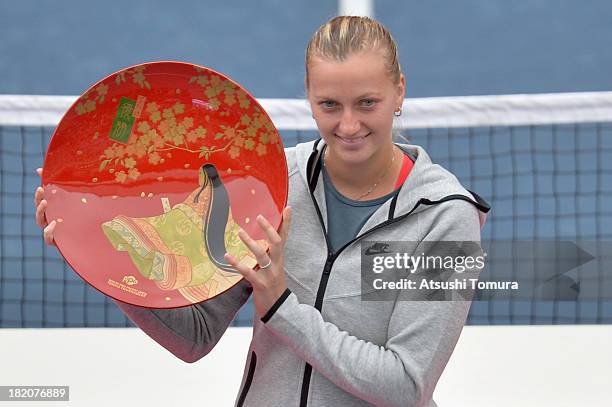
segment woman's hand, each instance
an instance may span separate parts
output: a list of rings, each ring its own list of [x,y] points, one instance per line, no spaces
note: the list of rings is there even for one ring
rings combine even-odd
[[[53,238],[53,235],[56,224],[55,220],[48,224],[45,214],[47,207],[47,200],[42,199],[44,191],[42,187],[38,187],[35,192],[36,221],[37,225],[43,229],[43,235],[45,243],[49,245],[55,245]],[[42,168],[37,168],[38,175],[42,178]]]
[[[269,249],[268,253],[242,229],[237,233],[240,238],[254,255],[260,265],[259,269],[252,269],[239,263],[235,257],[226,252],[225,257],[226,261],[230,264],[244,277],[251,283],[253,290],[255,309],[257,315],[262,318],[287,288],[285,280],[284,263],[284,247],[287,239],[291,218],[291,207],[286,207],[282,214],[283,218],[279,233],[261,214],[257,218],[258,225],[263,231],[267,239]]]

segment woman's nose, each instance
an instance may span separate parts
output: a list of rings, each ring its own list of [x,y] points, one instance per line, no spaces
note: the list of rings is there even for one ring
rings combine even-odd
[[[344,110],[340,119],[340,122],[338,126],[338,130],[341,135],[348,136],[354,135],[359,132],[361,125],[359,120],[357,116],[349,109]]]

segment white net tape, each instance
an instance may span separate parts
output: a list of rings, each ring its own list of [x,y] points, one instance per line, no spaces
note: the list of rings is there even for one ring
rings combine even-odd
[[[405,99],[402,116],[396,120],[396,127],[402,129],[526,125],[599,122],[612,122],[612,92],[582,92],[574,93],[445,97]],[[56,126],[64,114],[76,99],[75,96],[0,95],[0,126]],[[260,103],[272,119],[279,130],[316,130],[316,124],[312,118],[309,103],[303,99],[258,99]]]

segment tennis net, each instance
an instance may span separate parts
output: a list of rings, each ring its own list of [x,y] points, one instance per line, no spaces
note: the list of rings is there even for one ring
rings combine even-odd
[[[493,208],[483,232],[483,242],[523,240],[528,241],[550,240],[587,241],[604,244],[612,238],[612,211],[608,202],[612,196],[612,91],[562,94],[512,95],[407,99],[403,114],[395,125],[411,143],[423,146],[435,161],[453,172],[463,184],[489,201]],[[0,327],[71,327],[132,326],[130,322],[112,301],[82,281],[69,267],[55,249],[45,246],[34,220],[33,193],[40,180],[34,170],[41,165],[54,128],[75,98],[71,96],[40,96],[0,95]],[[612,324],[612,303],[610,299],[610,277],[598,274],[595,283],[602,287],[599,295],[570,300],[504,299],[474,301],[468,320],[468,324]],[[261,103],[276,124],[287,147],[319,136],[305,100],[263,99]],[[233,321],[234,327],[251,325],[253,307],[250,300]]]

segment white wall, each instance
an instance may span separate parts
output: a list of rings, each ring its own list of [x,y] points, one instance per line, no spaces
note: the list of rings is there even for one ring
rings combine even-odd
[[[0,385],[70,385],[70,403],[54,402],[53,406],[141,406],[229,406],[233,404],[240,382],[251,333],[251,328],[230,328],[213,352],[197,363],[187,364],[176,358],[137,329],[0,329]],[[465,328],[456,350],[437,388],[435,399],[441,407],[516,406],[608,406],[612,397],[612,326],[522,326],[484,327],[470,326]],[[19,402],[14,406],[23,407],[25,403]],[[0,402],[3,407],[12,403]]]

